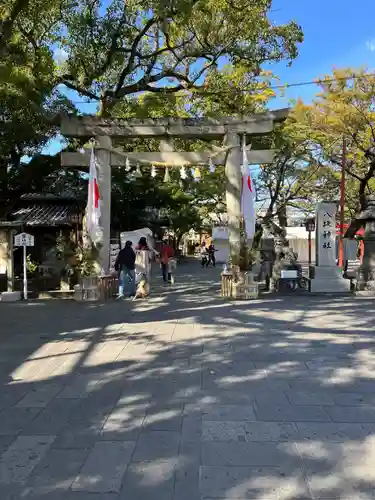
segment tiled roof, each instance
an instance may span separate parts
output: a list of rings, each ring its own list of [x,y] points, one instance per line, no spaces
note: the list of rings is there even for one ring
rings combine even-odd
[[[80,216],[81,210],[75,205],[52,204],[46,203],[34,203],[18,208],[10,214],[10,219],[14,222],[22,223],[28,226],[55,226],[71,224],[78,221],[75,219]]]
[[[73,195],[68,193],[63,193],[58,195],[51,193],[26,193],[21,195],[20,199],[27,201],[60,201],[65,202],[69,201],[73,201],[77,200],[77,194]],[[80,199],[79,197],[78,195],[78,199]]]

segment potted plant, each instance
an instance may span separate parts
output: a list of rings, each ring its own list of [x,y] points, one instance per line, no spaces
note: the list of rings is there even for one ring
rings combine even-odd
[[[56,239],[56,256],[58,260],[60,260],[62,265],[60,273],[60,290],[70,290],[75,273],[75,256],[74,245],[72,241],[67,239],[62,233]]]
[[[76,266],[76,270],[78,275],[81,280],[81,283],[84,288],[87,286],[92,286],[93,282],[97,275],[97,259],[99,254],[99,250],[96,246],[92,245],[85,245],[81,244],[76,247],[75,254],[77,263]]]
[[[254,281],[253,276],[251,271],[255,261],[256,261],[258,252],[254,249],[249,249],[247,235],[243,218],[241,220],[241,231],[240,248],[238,260],[238,264],[232,266],[233,274],[233,296],[236,298],[241,298],[258,297],[258,288]],[[255,291],[251,290],[255,287]]]

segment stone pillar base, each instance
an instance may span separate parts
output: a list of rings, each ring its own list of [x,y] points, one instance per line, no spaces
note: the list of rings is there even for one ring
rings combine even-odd
[[[375,282],[373,282],[374,289],[371,289],[358,290],[354,293],[358,296],[363,297],[375,297]]]
[[[344,293],[350,293],[351,289],[351,285],[350,280],[343,278],[340,271],[338,267],[334,266],[316,266],[315,269],[315,277],[311,281],[311,293],[331,293],[335,294]]]
[[[254,282],[253,275],[254,274],[245,272],[239,274],[239,279],[237,282],[233,282],[232,287],[232,298],[239,300],[246,300],[255,299],[259,297],[259,284],[256,282]]]
[[[367,264],[362,264],[359,269],[358,272],[357,287],[357,291],[362,295],[371,296],[375,296],[375,266]]]
[[[13,302],[21,300],[21,292],[17,291],[13,292],[6,292],[0,293],[0,301],[5,302]]]

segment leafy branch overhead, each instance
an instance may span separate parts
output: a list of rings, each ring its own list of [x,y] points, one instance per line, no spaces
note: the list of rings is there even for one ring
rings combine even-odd
[[[64,20],[66,35],[61,41],[61,46],[66,52],[66,60],[60,70],[60,81],[70,88],[78,91],[81,95],[107,103],[141,91],[160,92],[170,92],[204,86],[204,78],[224,60],[237,64],[246,64],[247,70],[255,75],[259,73],[264,62],[286,59],[291,60],[297,56],[297,45],[303,39],[300,27],[294,22],[276,27],[267,16],[271,6],[271,0],[208,0],[173,0],[168,2],[131,0],[127,2],[112,0],[105,10],[101,1],[84,0],[66,14]]]
[[[321,90],[311,105],[305,105],[301,102],[297,103],[292,118],[292,125],[296,137],[303,141],[309,141],[315,147],[315,156],[319,155],[322,162],[330,165],[333,170],[341,168],[343,157],[343,141],[345,141],[347,152],[345,166],[350,179],[357,184],[357,209],[366,207],[368,195],[374,191],[375,167],[375,76],[364,70],[346,70],[336,70],[333,74],[322,79],[320,85]]]

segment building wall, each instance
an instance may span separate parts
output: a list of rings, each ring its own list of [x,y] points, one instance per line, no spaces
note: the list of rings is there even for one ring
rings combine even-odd
[[[298,260],[301,262],[308,262],[308,233],[304,227],[291,227],[287,229],[287,237],[289,241],[290,248],[298,255]],[[218,263],[226,263],[229,257],[229,250],[228,239],[223,239],[219,238],[214,240],[214,243],[217,250],[216,259]],[[356,241],[346,239],[344,242],[344,256],[345,260],[356,260],[357,246]],[[273,240],[269,238],[262,238],[262,249],[266,250],[273,248]],[[311,249],[312,263],[315,263],[316,248],[315,245],[315,233],[312,234]],[[337,242],[337,259],[338,257],[338,240]],[[249,248],[251,245],[251,241],[249,241]]]
[[[225,263],[228,261],[229,257],[229,248],[228,241],[226,240],[215,240],[214,243],[217,251],[215,255],[217,264],[218,263]]]

